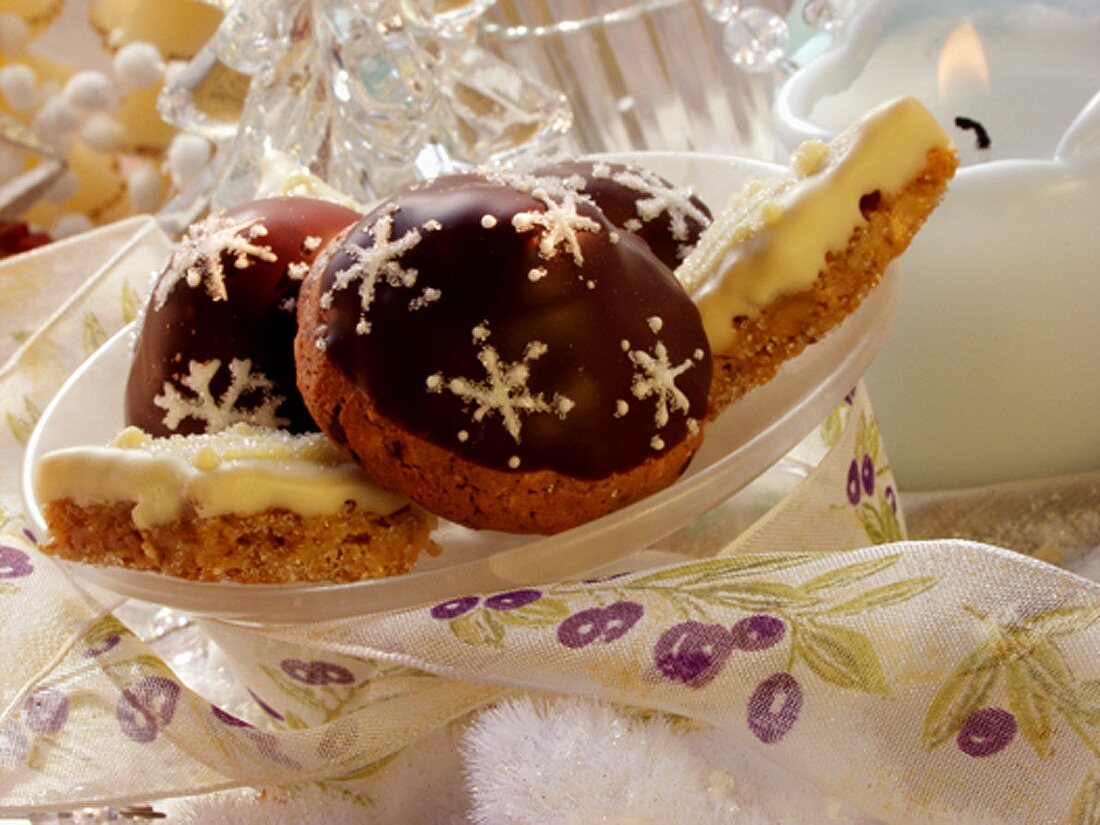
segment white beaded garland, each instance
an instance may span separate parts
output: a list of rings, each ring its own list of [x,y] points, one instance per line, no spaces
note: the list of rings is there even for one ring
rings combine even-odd
[[[66,103],[62,96],[58,95],[47,100],[35,114],[32,120],[32,129],[37,137],[44,142],[56,148],[67,149],[82,121],[82,113]]]
[[[202,136],[192,134],[182,133],[175,136],[167,149],[165,164],[175,189],[182,189],[190,182],[195,179],[210,160],[212,149],[210,142]]]
[[[144,42],[133,42],[122,47],[114,57],[113,68],[118,86],[125,91],[153,86],[161,81],[165,73],[165,64],[158,49],[154,45]]]
[[[163,181],[154,167],[146,162],[138,165],[126,175],[126,185],[133,213],[148,213],[156,211],[163,201],[164,189]]]
[[[119,122],[106,113],[98,112],[89,117],[84,123],[80,133],[81,137],[88,146],[98,151],[110,153],[116,152],[123,148],[126,138],[125,128]]]
[[[112,82],[104,73],[92,70],[85,70],[76,73],[68,80],[62,92],[63,99],[70,106],[87,111],[99,111],[109,108],[114,102]]]
[[[20,63],[12,63],[0,69],[0,90],[3,94],[6,103],[15,111],[29,111],[34,108],[37,101],[37,81],[35,73],[28,65]]]

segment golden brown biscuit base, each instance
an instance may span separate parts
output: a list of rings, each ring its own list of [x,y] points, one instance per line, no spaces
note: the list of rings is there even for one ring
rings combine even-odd
[[[248,516],[234,515],[200,518],[190,511],[178,520],[139,530],[131,520],[132,501],[80,506],[68,498],[46,502],[45,511],[52,541],[41,548],[44,552],[72,561],[157,572],[192,580],[257,584],[321,581],[345,582],[401,574],[411,569],[421,551],[439,552],[428,536],[435,525],[435,518],[409,505],[387,516],[358,511],[350,503],[342,513],[322,516],[302,516],[279,508]]]
[[[827,254],[826,264],[809,290],[777,299],[754,318],[738,317],[731,321],[736,340],[730,350],[714,354],[714,374],[709,401],[709,419],[716,418],[729,403],[772,378],[781,364],[817,341],[854,311],[880,280],[887,265],[905,250],[912,238],[939,201],[959,162],[953,150],[930,149],[923,172],[896,196],[886,197],[866,192],[859,205],[868,223],[856,229],[843,252]]]
[[[299,388],[315,421],[334,443],[347,451],[379,485],[406,495],[436,514],[470,527],[521,533],[556,533],[596,518],[634,502],[671,483],[681,474],[701,442],[702,431],[631,471],[596,480],[575,478],[548,471],[501,471],[470,462],[394,425],[374,408],[369,399],[315,346],[313,332],[323,320],[320,305],[320,277],[309,276],[299,294],[299,333],[295,342]]]

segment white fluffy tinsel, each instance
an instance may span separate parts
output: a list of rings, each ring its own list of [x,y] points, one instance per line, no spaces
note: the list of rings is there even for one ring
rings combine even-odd
[[[736,778],[696,753],[682,729],[663,717],[634,717],[605,704],[575,699],[541,701],[525,698],[505,703],[481,715],[468,732],[464,744],[474,821],[486,825],[520,825],[549,822],[576,825],[583,823],[611,823],[615,825],[663,825],[674,822],[711,823],[769,823],[774,821],[747,799]]]
[[[282,790],[222,792],[169,804],[170,821],[195,824],[258,823],[265,825],[336,825],[364,822],[380,825],[477,823],[481,825],[664,825],[669,822],[714,825],[870,825],[870,820],[738,743],[729,732],[653,714],[643,715],[590,699],[525,695],[480,712],[468,725],[449,725],[414,743],[378,773],[342,789],[351,795],[328,792],[314,785]]]

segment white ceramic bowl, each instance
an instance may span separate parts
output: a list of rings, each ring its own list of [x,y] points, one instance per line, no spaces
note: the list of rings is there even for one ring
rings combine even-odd
[[[81,581],[124,595],[211,617],[252,622],[299,622],[324,620],[440,601],[462,594],[557,580],[600,568],[636,552],[691,522],[742,488],[777,461],[817,425],[864,373],[886,336],[896,308],[899,281],[892,271],[858,311],[827,337],[784,366],[776,378],[731,407],[706,429],[705,443],[679,482],[639,503],[572,530],[549,537],[525,536],[470,530],[445,522],[434,537],[445,550],[439,557],[423,557],[410,573],[392,578],[342,584],[253,585],[193,582],[151,573],[70,563],[65,566]],[[125,330],[114,337],[69,379],[43,414],[28,443],[22,483],[29,514],[41,530],[45,526],[33,495],[33,466],[38,457],[51,450],[74,445],[107,442],[123,425],[122,397],[130,357]],[[614,156],[644,164],[673,181],[693,185],[705,201],[718,207],[745,181],[777,174],[779,167],[752,161],[686,153],[654,153]]]

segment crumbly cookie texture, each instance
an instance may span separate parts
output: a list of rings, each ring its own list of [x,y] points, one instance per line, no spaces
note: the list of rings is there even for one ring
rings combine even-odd
[[[771,379],[782,364],[822,337],[858,307],[880,280],[887,265],[902,253],[941,198],[958,164],[955,148],[928,111],[914,98],[901,98],[871,112],[830,143],[808,142],[793,155],[790,173],[777,179],[749,184],[717,218],[676,274],[699,306],[714,358],[715,372],[710,397],[710,417],[714,417],[736,398]]]
[[[73,561],[154,571],[194,580],[273,584],[297,581],[350,581],[398,574],[411,569],[420,552],[437,552],[430,536],[437,519],[401,497],[380,488],[320,434],[300,435],[240,424],[216,434],[154,438],[134,427],[123,431],[110,445],[59,450],[42,457],[36,471],[36,494],[44,507],[50,538],[43,551]]]
[[[347,582],[395,575],[409,571],[422,551],[438,552],[429,536],[436,520],[411,504],[386,516],[365,512],[348,503],[342,512],[325,516],[303,516],[280,508],[246,516],[226,515],[204,518],[189,510],[179,519],[142,529],[135,526],[131,517],[133,502],[79,505],[69,498],[46,502],[45,513],[52,539],[42,547],[45,552],[71,561],[157,572],[191,580],[267,584],[313,581]]]

